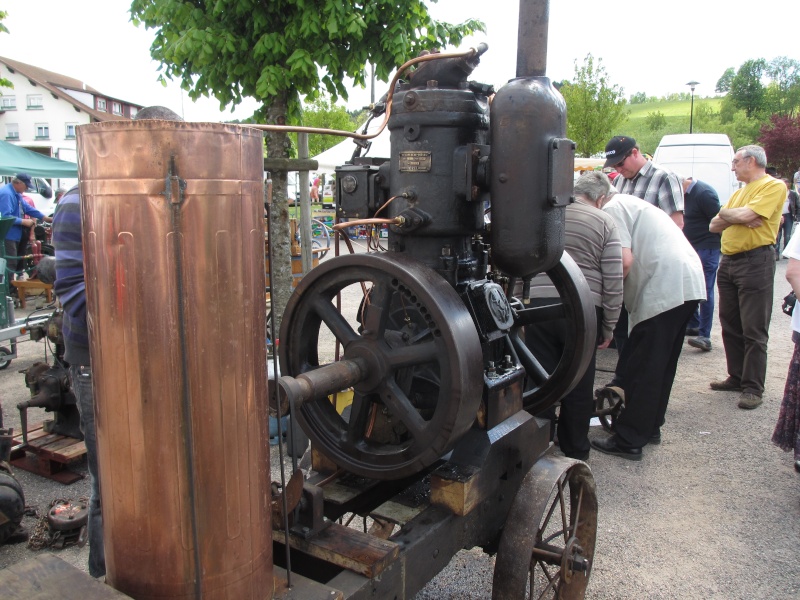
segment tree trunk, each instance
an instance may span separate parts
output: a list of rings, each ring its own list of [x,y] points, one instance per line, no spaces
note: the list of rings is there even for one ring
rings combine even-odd
[[[272,193],[271,221],[269,225],[269,232],[272,254],[270,261],[272,271],[271,290],[271,302],[272,316],[277,334],[279,335],[281,321],[288,299],[292,292],[291,246],[289,221],[287,171],[271,172],[273,184]],[[289,158],[290,139],[285,132],[269,132],[265,134],[268,158]],[[267,108],[267,119],[269,124],[286,125],[287,96],[282,92]]]

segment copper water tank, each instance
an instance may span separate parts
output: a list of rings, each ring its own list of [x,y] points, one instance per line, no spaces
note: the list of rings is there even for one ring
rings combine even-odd
[[[111,586],[137,599],[164,598],[264,599],[273,596],[266,368],[263,171],[262,133],[234,125],[143,120],[92,124],[78,127],[78,153],[81,188],[89,322],[93,368],[107,576]]]

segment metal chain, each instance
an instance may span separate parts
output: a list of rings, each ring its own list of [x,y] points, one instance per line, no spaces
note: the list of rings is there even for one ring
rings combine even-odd
[[[28,539],[28,548],[32,550],[41,550],[53,546],[58,541],[61,536],[61,531],[51,532],[48,518],[49,508],[42,516],[36,507],[26,507],[25,514],[35,517],[37,520],[33,530]],[[50,504],[49,509],[59,503],[69,503],[72,501],[67,498],[56,498]],[[88,498],[82,496],[78,501],[88,504]]]

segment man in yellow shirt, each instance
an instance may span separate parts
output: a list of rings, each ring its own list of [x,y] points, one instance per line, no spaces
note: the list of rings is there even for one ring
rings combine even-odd
[[[721,234],[721,248],[722,256],[718,273],[719,313],[729,376],[724,380],[711,382],[710,386],[712,390],[741,392],[738,403],[740,409],[754,409],[762,404],[767,362],[768,331],[772,313],[775,266],[773,251],[786,193],[782,182],[766,174],[767,159],[764,149],[753,144],[738,149],[731,164],[737,179],[747,185],[735,192],[710,223],[709,231]]]

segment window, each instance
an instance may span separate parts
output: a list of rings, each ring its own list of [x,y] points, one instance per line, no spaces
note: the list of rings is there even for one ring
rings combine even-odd
[[[6,134],[6,140],[19,140],[19,127],[17,123],[7,123],[6,126],[7,133]]]
[[[107,111],[106,104],[106,100],[101,98],[97,98],[96,102],[97,104],[97,110],[103,111]]]
[[[76,123],[67,123],[65,126],[65,139],[76,139]]]
[[[40,94],[33,95],[27,95],[27,110],[39,110],[43,109],[43,96]]]
[[[130,110],[130,118],[132,118],[132,119],[137,115],[138,111],[139,110],[135,107],[131,107]]]
[[[122,115],[122,107],[121,103],[117,102],[112,102],[112,113],[116,115]]]
[[[36,139],[49,139],[49,125],[43,123],[41,124],[36,124],[36,133],[35,135]]]
[[[16,96],[2,96],[0,104],[3,110],[16,110]]]

